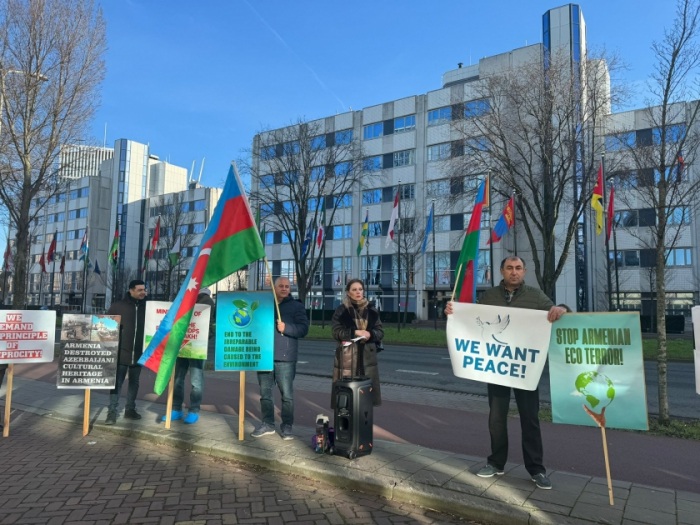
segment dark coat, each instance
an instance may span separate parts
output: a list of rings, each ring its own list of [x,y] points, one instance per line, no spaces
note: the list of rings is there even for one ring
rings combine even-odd
[[[367,330],[371,335],[369,341],[365,343],[359,343],[344,348],[342,342],[355,338],[356,325],[353,315],[342,303],[334,313],[331,323],[333,337],[338,343],[336,347],[333,374],[333,384],[341,377],[341,359],[343,359],[343,368],[346,372],[352,368],[352,349],[356,347],[358,352],[362,353],[364,369],[364,374],[372,380],[373,399],[375,407],[381,405],[380,378],[379,380],[377,353],[377,343],[381,342],[384,336],[384,331],[378,312],[372,303],[367,307],[368,319]],[[335,409],[335,396],[331,395],[331,408]]]
[[[119,346],[119,365],[137,365],[143,351],[144,330],[146,307],[146,300],[134,300],[127,291],[125,298],[112,304],[107,313],[109,315],[121,315]]]
[[[518,289],[513,296],[510,303],[507,302],[504,281],[501,281],[499,285],[485,291],[478,303],[486,305],[539,310],[550,310],[554,304],[550,298],[541,290],[523,283]],[[562,303],[560,306],[571,312],[570,308]]]
[[[198,304],[202,304],[210,306],[210,310],[209,329],[208,339],[212,339],[215,335],[216,313],[216,309],[215,304],[211,296],[205,293],[199,293],[196,302]]]
[[[286,296],[278,305],[281,316],[281,320],[285,323],[285,328],[283,336],[276,328],[277,316],[277,309],[275,309],[274,355],[274,361],[296,362],[298,358],[298,340],[306,336],[309,329],[309,322],[303,304],[290,296]]]

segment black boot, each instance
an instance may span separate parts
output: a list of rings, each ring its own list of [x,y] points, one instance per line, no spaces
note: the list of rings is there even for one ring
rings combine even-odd
[[[124,414],[124,418],[127,419],[138,420],[142,418],[142,416],[134,409],[126,409]]]
[[[105,421],[105,425],[112,425],[116,424],[117,416],[117,415],[116,411],[108,411],[108,413]]]

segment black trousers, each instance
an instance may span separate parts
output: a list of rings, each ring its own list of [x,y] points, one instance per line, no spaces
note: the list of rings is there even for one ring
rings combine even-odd
[[[539,409],[539,390],[529,391],[513,388],[520,418],[522,437],[522,450],[526,469],[532,476],[547,472],[543,465],[543,449],[538,415]],[[488,398],[490,410],[489,417],[489,428],[491,440],[491,454],[488,458],[488,464],[502,470],[507,462],[508,446],[507,418],[512,388],[498,385],[488,384]]]
[[[2,387],[3,382],[7,367],[7,365],[0,365],[0,387]]]

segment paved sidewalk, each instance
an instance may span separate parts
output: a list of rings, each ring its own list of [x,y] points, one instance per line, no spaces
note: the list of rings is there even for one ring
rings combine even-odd
[[[246,440],[237,440],[238,417],[200,412],[200,423],[190,426],[174,421],[172,430],[165,430],[159,420],[164,412],[164,404],[141,402],[138,409],[145,415],[141,421],[119,420],[116,426],[104,426],[107,395],[93,395],[93,420],[95,428],[214,456],[242,461],[385,497],[393,501],[413,504],[492,523],[515,524],[582,524],[587,523],[626,524],[700,524],[700,494],[645,486],[619,481],[614,482],[615,507],[609,505],[605,480],[558,471],[549,471],[555,490],[536,490],[523,466],[508,463],[504,477],[485,479],[473,475],[485,462],[484,458],[433,450],[415,445],[376,440],[372,455],[352,461],[343,458],[315,454],[309,446],[313,429],[295,426],[296,440],[283,442],[277,434],[254,440],[249,437],[256,421],[246,420]],[[53,384],[16,377],[12,406],[17,410],[74,423],[82,420],[82,392],[71,390],[57,390]]]

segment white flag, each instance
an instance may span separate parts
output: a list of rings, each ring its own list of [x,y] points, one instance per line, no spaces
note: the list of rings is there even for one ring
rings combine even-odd
[[[398,216],[399,194],[398,188],[397,190],[393,207],[385,246],[389,247],[394,238],[395,230],[395,223]]]

